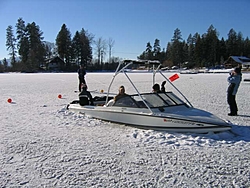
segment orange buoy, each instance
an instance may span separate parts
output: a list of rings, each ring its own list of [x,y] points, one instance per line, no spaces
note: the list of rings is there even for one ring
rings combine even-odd
[[[12,99],[10,98],[8,98],[7,102],[10,103],[12,102]]]
[[[60,95],[59,93],[58,98],[61,99],[62,97],[61,93]]]

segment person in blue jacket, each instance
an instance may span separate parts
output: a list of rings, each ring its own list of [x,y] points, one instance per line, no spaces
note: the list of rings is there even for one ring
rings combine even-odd
[[[238,90],[240,83],[242,79],[241,69],[242,68],[238,67],[234,69],[234,70],[230,75],[227,80],[229,84],[227,91],[227,101],[229,105],[230,109],[230,113],[227,114],[230,116],[237,116],[238,114],[238,109],[236,101],[236,94]]]

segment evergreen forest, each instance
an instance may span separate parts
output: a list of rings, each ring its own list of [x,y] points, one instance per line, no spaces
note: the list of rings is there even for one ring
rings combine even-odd
[[[107,41],[101,37],[96,39],[94,35],[83,28],[72,35],[65,24],[62,25],[54,43],[44,41],[43,34],[39,26],[35,22],[27,23],[20,17],[14,27],[9,25],[6,30],[6,48],[9,53],[9,57],[11,66],[9,66],[6,58],[0,61],[0,72],[11,71],[36,72],[41,71],[49,71],[46,62],[53,57],[58,56],[65,62],[61,71],[76,71],[80,64],[85,66],[87,70],[91,71],[102,70],[110,71],[115,70],[117,63],[122,58],[112,56],[112,52],[115,42],[111,37]],[[162,49],[159,39],[155,39],[153,45],[149,42],[146,43],[145,50],[136,57],[142,60],[159,60],[163,67],[170,67],[174,66],[179,67],[193,68],[204,67],[210,68],[223,65],[229,56],[241,56],[250,57],[250,42],[248,37],[244,38],[241,32],[237,32],[232,28],[227,35],[226,39],[223,38],[219,39],[219,32],[211,24],[204,34],[195,33],[194,35],[190,34],[186,40],[182,38],[181,29],[175,28],[172,39],[168,42],[164,41],[166,47]]]

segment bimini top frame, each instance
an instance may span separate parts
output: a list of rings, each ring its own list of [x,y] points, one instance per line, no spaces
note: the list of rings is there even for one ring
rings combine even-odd
[[[150,111],[152,112],[152,110],[151,109],[143,99],[140,93],[136,87],[133,82],[128,75],[126,69],[131,65],[147,65],[152,67],[153,83],[154,85],[155,83],[155,77],[156,73],[159,73],[181,96],[185,99],[187,104],[191,107],[193,107],[192,105],[184,95],[180,92],[178,88],[176,88],[173,84],[160,70],[161,64],[158,60],[126,60],[119,62],[119,63],[115,72],[112,78],[109,86],[108,89],[106,103],[106,105],[108,101],[108,97],[110,93],[110,89],[116,76],[121,73],[123,73],[127,78],[137,93]]]

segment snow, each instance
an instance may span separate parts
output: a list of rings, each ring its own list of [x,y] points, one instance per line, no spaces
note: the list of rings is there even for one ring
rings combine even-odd
[[[0,128],[0,187],[238,187],[250,187],[250,107],[249,82],[242,82],[237,95],[237,99],[239,110],[239,116],[235,117],[226,116],[229,109],[226,100],[227,78],[228,74],[203,74],[181,75],[174,83],[190,101],[194,107],[206,110],[215,114],[219,117],[232,123],[232,132],[212,133],[205,134],[173,133],[139,129],[123,125],[106,122],[81,115],[66,110],[66,105],[73,100],[77,99],[78,94],[74,92],[79,87],[76,73],[48,73],[34,74],[8,73],[0,75],[0,89],[1,102],[0,117],[1,121]],[[86,79],[90,90],[107,91],[108,84],[112,77],[112,73],[88,73]],[[147,73],[131,73],[132,77],[137,80],[143,90],[151,91],[150,78]],[[118,86],[125,81],[120,78],[114,84],[113,92],[117,92]],[[130,86],[125,83],[127,93],[134,93]],[[249,78],[250,74],[243,74],[243,78]],[[164,73],[168,78],[173,73]],[[12,103],[7,102],[8,97],[12,99]],[[155,80],[160,83],[162,79]],[[60,93],[62,98],[57,98]]]

